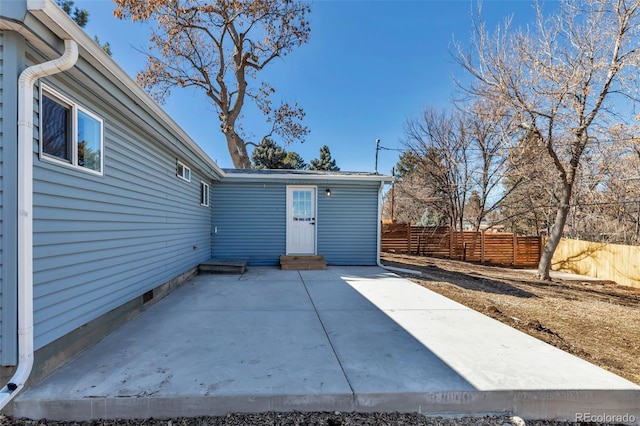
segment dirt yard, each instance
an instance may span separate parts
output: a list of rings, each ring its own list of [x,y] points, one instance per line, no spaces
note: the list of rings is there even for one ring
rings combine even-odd
[[[421,285],[502,322],[640,385],[640,289],[620,286],[612,282],[555,280],[547,282],[536,279],[533,273],[523,270],[494,267],[426,257],[383,253],[382,260],[385,265],[422,271],[422,278],[410,275],[405,276]]]

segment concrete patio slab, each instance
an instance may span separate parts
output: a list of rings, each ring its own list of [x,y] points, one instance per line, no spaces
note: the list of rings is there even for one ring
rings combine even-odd
[[[413,310],[395,310],[386,313],[401,327],[410,327],[412,335],[417,341],[426,346],[436,355],[447,362],[447,365],[469,381],[476,390],[486,391],[551,389],[556,390],[629,389],[638,387],[625,380],[576,357],[523,333],[512,333],[513,328],[469,309],[453,311],[447,310],[433,310],[428,312]]]
[[[304,280],[307,290],[314,305],[317,310],[348,310],[352,311],[365,310],[377,310],[378,308],[372,304],[355,289],[349,285],[345,285],[345,281],[339,278],[331,278],[324,280]]]
[[[300,275],[303,280],[323,280],[333,278],[357,280],[373,278],[399,278],[397,275],[381,268],[369,266],[332,266],[324,270],[300,271]]]
[[[475,390],[475,388],[445,362],[380,310],[368,310],[366,311],[321,311],[320,317],[336,350],[337,355],[355,393],[377,393],[390,394],[399,392],[410,393],[423,393],[449,391]]]
[[[380,310],[469,310],[467,307],[432,291],[425,292],[423,287],[417,285],[405,279],[399,278],[371,279],[356,279],[348,278],[343,281],[352,288],[360,293],[361,297],[366,299]]]
[[[626,423],[640,423],[640,387],[378,267],[331,267],[323,271],[281,271],[276,268],[251,267],[243,276],[200,275],[164,298],[124,326],[15,399],[8,414],[36,419],[74,420],[220,415],[230,412],[293,411],[402,411],[452,415],[496,413],[532,418],[575,420],[580,413],[628,416]]]
[[[300,275],[298,271],[294,270],[280,270],[279,268],[267,267],[251,267],[238,279],[241,281],[275,282],[290,281],[300,282]]]
[[[285,311],[292,310],[313,310],[313,306],[304,287],[300,285],[300,278],[296,281],[288,278],[289,274],[285,274],[285,279],[268,281],[264,278],[266,274],[260,275],[260,279],[252,280],[246,278],[241,280],[237,275],[235,281],[229,280],[219,280],[205,275],[200,275],[195,277],[181,289],[181,298],[170,305],[169,309],[211,310],[215,311],[226,310],[277,310]],[[264,288],[268,284],[268,291]]]

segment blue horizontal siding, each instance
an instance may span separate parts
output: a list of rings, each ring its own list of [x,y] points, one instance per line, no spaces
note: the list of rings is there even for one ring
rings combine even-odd
[[[212,223],[214,233],[212,237],[212,253],[214,258],[237,259],[248,260],[250,265],[277,265],[279,261],[279,255],[285,254],[286,246],[285,238],[286,190],[285,186],[277,184],[227,184],[216,182],[211,189]]]
[[[210,177],[202,175],[189,158],[178,158],[192,168],[191,182],[175,177],[176,156],[157,143],[155,138],[135,128],[121,112],[108,107],[109,103],[87,98],[62,79],[54,78],[48,82],[72,100],[89,109],[104,119],[104,176],[97,176],[34,157],[34,299],[35,349],[39,348],[156,287],[195,267],[201,262],[209,259],[211,252],[211,208],[200,206],[200,179],[210,183]]]
[[[338,186],[333,184],[329,187],[319,187],[317,223],[318,231],[317,252],[323,255],[327,263],[335,265],[377,265],[378,191],[378,186],[364,186],[360,185]],[[327,188],[331,188],[331,196],[327,197],[325,193]]]
[[[254,183],[216,182],[212,189],[212,229],[217,230],[212,239],[213,257],[229,259],[247,259],[251,265],[278,265],[280,255],[285,254],[286,248],[286,183]],[[318,186],[317,229],[317,240],[318,254],[324,255],[327,263],[337,265],[375,265],[377,257],[377,225],[378,183],[351,185],[343,185],[338,182],[331,182],[332,197],[327,197],[324,192],[330,186]]]
[[[5,283],[4,272],[4,265],[5,259],[3,255],[3,248],[6,241],[3,240],[4,230],[5,224],[3,219],[4,217],[3,207],[4,203],[4,184],[3,175],[4,167],[3,163],[4,159],[3,153],[4,139],[4,121],[3,117],[5,116],[4,103],[4,31],[0,31],[0,362],[1,365],[5,365],[3,350],[4,346],[3,342],[4,328],[5,324],[3,320],[4,315],[3,306],[4,299],[3,296]]]
[[[25,41],[17,32],[0,32],[0,361],[1,365],[15,365],[17,361],[17,246],[18,242],[17,229],[17,146],[15,142],[17,138],[17,80],[23,61]]]

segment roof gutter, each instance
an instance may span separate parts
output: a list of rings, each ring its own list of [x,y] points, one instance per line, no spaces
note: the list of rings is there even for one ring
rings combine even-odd
[[[261,175],[249,173],[227,173],[223,171],[223,179],[227,181],[240,180],[268,179],[273,180],[286,180],[329,181],[358,181],[379,182],[383,185],[386,183],[391,182],[392,178],[388,176],[378,175],[361,175],[355,174],[351,175],[345,174],[316,174],[294,173],[287,173],[268,175]]]
[[[33,137],[33,113],[34,109],[33,100],[34,84],[40,78],[66,71],[75,65],[78,57],[78,47],[76,41],[64,39],[65,50],[62,56],[57,59],[31,66],[22,72],[18,81],[18,221],[18,367],[6,386],[0,390],[0,411],[4,408],[24,386],[32,370],[34,357],[33,294]]]

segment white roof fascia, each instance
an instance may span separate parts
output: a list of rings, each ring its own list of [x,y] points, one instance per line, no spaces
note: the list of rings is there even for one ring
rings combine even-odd
[[[391,183],[393,179],[391,176],[377,175],[332,175],[328,174],[324,175],[316,175],[312,174],[308,175],[300,174],[285,174],[269,175],[271,174],[262,175],[247,173],[230,173],[225,175],[225,178],[229,180],[234,179],[261,180],[269,179],[274,180],[298,180],[321,181],[361,181],[380,182]]]
[[[0,17],[0,30],[7,30],[20,33],[22,34],[25,31],[23,26],[22,25],[12,21]]]
[[[44,24],[60,38],[71,38],[77,42],[86,60],[101,71],[106,77],[121,87],[128,89],[132,96],[136,100],[153,114],[191,150],[210,167],[214,173],[221,177],[225,175],[221,169],[183,129],[141,88],[137,85],[125,71],[108,55],[63,11],[51,0],[27,0],[27,8],[36,18]]]

